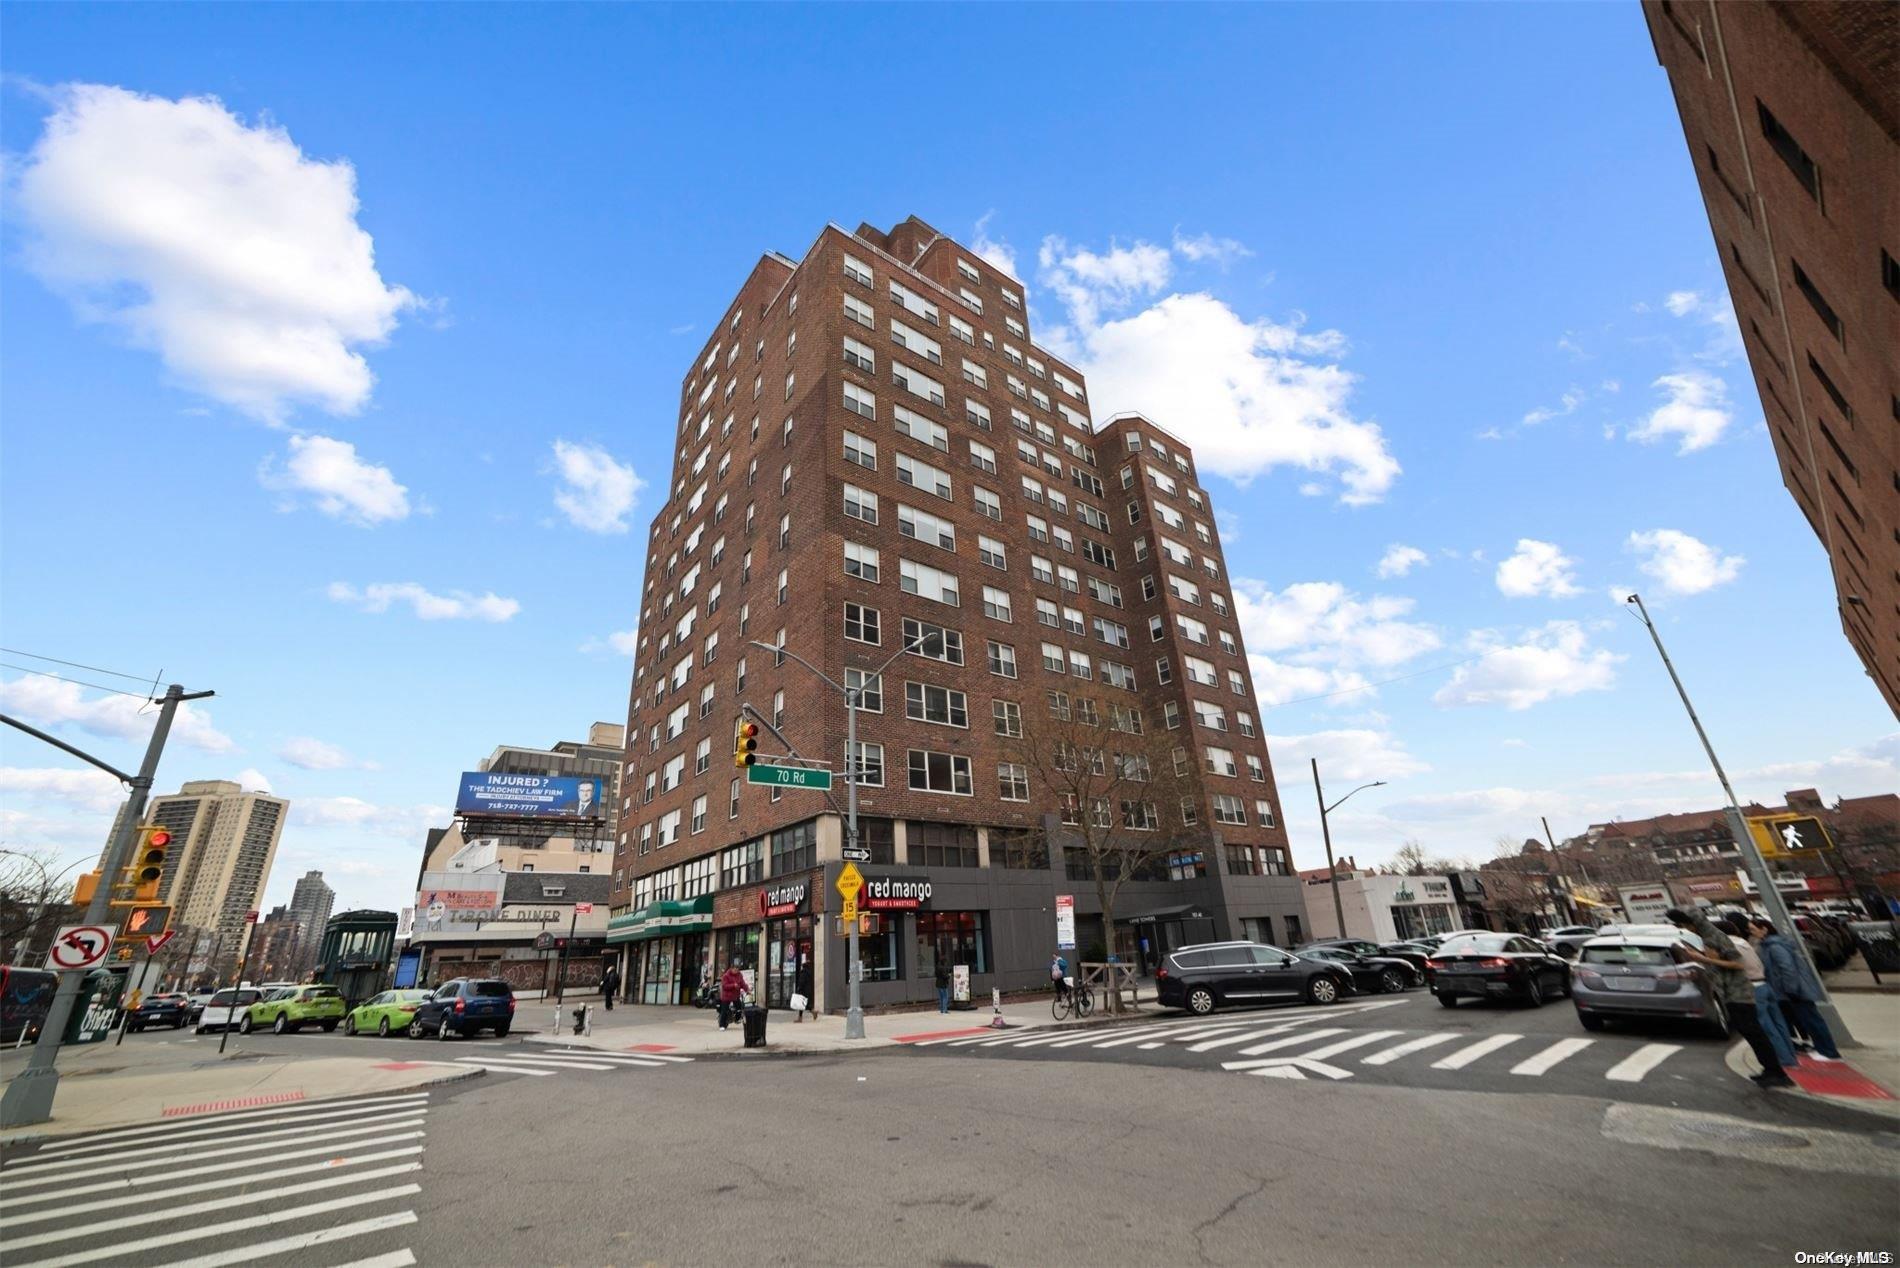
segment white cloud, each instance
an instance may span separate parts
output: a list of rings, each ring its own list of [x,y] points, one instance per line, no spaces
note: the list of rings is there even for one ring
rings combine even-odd
[[[1560,404],[1555,407],[1542,407],[1531,410],[1522,417],[1522,423],[1527,426],[1536,426],[1555,418],[1572,414],[1586,398],[1581,390],[1573,387],[1564,393],[1560,399]]]
[[[259,792],[268,794],[273,791],[270,779],[255,767],[245,769],[230,777],[246,792]]]
[[[126,788],[116,779],[102,771],[90,768],[38,768],[0,767],[0,791],[8,802],[17,805],[24,801],[48,802],[93,814],[111,814],[126,800]]]
[[[1295,583],[1276,593],[1258,580],[1235,578],[1232,588],[1237,623],[1249,649],[1264,654],[1287,653],[1313,663],[1392,667],[1443,645],[1439,634],[1430,625],[1404,620],[1416,606],[1410,598],[1376,595],[1363,600],[1336,582]]]
[[[989,237],[988,226],[995,213],[992,209],[977,220],[971,248],[979,257],[1010,276],[1020,280],[1015,250],[1008,243]]]
[[[34,675],[0,683],[0,707],[39,727],[53,729],[69,726],[94,735],[145,742],[157,717],[158,706],[145,700],[122,695],[87,696],[77,683]],[[209,714],[192,703],[182,703],[175,711],[169,740],[211,753],[233,752],[236,743],[212,726]]]
[[[296,767],[306,770],[379,769],[375,763],[358,759],[339,746],[311,737],[288,738],[275,752],[278,757]]]
[[[1135,300],[1159,292],[1171,279],[1172,265],[1169,249],[1140,241],[1131,247],[1112,246],[1104,255],[1082,248],[1071,248],[1061,237],[1046,237],[1037,252],[1041,281],[1063,302],[1076,326],[1085,329],[1096,327],[1103,312],[1122,310]]]
[[[1671,439],[1678,441],[1678,454],[1687,454],[1714,445],[1733,421],[1728,405],[1726,384],[1720,379],[1701,370],[1686,370],[1659,377],[1652,385],[1665,393],[1665,401],[1626,432],[1628,438],[1644,443],[1655,443]]]
[[[1711,296],[1692,290],[1670,292],[1664,301],[1664,307],[1675,317],[1696,320],[1708,328],[1708,342],[1695,354],[1697,359],[1717,364],[1727,364],[1741,357],[1745,351],[1731,297],[1725,293]]]
[[[1264,708],[1271,708],[1297,701],[1326,697],[1355,695],[1370,688],[1369,680],[1360,672],[1316,665],[1288,663],[1259,653],[1250,653],[1248,658],[1257,701]]]
[[[418,835],[431,826],[441,826],[452,814],[450,807],[431,805],[403,806],[380,805],[353,796],[311,797],[293,799],[289,819],[301,827],[344,827],[403,835],[413,833]]]
[[[1297,735],[1270,735],[1267,741],[1283,796],[1288,788],[1311,783],[1311,761],[1316,758],[1330,795],[1336,798],[1353,784],[1374,780],[1390,781],[1430,770],[1429,765],[1408,752],[1404,744],[1388,731],[1367,729],[1340,729]]]
[[[1382,578],[1404,577],[1415,567],[1422,565],[1429,566],[1429,556],[1423,551],[1410,545],[1392,544],[1376,565],[1376,574]]]
[[[364,527],[408,517],[411,509],[406,486],[397,482],[388,468],[362,460],[351,443],[317,435],[292,435],[288,441],[289,456],[281,475],[267,461],[260,477],[267,488],[312,493],[318,511]]]
[[[1671,292],[1664,301],[1666,309],[1674,316],[1683,317],[1696,309],[1702,302],[1702,296],[1694,290]]]
[[[1584,627],[1575,622],[1557,620],[1526,632],[1514,643],[1494,631],[1475,631],[1469,645],[1480,657],[1475,663],[1460,666],[1432,699],[1441,706],[1500,704],[1511,710],[1522,710],[1549,699],[1609,688],[1615,681],[1615,667],[1624,656],[1591,646]]]
[[[638,639],[638,625],[627,630],[611,632],[603,638],[591,638],[582,644],[579,650],[586,654],[596,654],[607,652],[623,656],[633,656],[637,653]]]
[[[139,344],[155,348],[170,371],[188,385],[260,419],[280,423],[295,402],[311,402],[331,412],[354,412],[368,400],[374,379],[359,349],[381,344],[416,297],[377,274],[371,237],[358,225],[355,171],[347,161],[308,159],[284,129],[266,121],[250,127],[213,97],[166,99],[95,83],[57,89],[54,111],[15,179],[14,209],[28,231],[24,260],[33,273],[68,298],[82,317],[121,326]]]
[[[1243,244],[1231,238],[1218,238],[1208,232],[1192,237],[1186,237],[1176,230],[1173,239],[1173,251],[1192,262],[1211,261],[1224,267],[1235,260],[1252,256],[1253,252]]]
[[[556,505],[576,527],[599,534],[623,534],[629,529],[627,518],[643,485],[632,466],[618,462],[600,446],[556,440],[553,446],[557,472],[563,484],[554,497]]]
[[[461,619],[503,623],[519,613],[521,605],[516,599],[500,597],[491,592],[478,596],[459,590],[439,595],[414,582],[372,584],[359,589],[345,582],[334,582],[327,588],[327,595],[332,601],[351,604],[371,613],[384,613],[395,603],[408,603],[417,618],[425,620]]]
[[[1568,597],[1580,593],[1574,577],[1574,561],[1553,544],[1532,539],[1519,539],[1515,553],[1498,564],[1495,575],[1496,585],[1503,594],[1512,597]]]
[[[1631,533],[1626,544],[1628,549],[1640,555],[1639,570],[1660,583],[1665,593],[1676,595],[1698,594],[1733,580],[1738,576],[1745,559],[1739,555],[1726,554],[1690,535],[1676,530],[1661,529]]]

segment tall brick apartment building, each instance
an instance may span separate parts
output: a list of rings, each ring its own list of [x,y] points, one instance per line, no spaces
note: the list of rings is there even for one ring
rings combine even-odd
[[[1235,935],[1296,942],[1305,921],[1211,505],[1189,450],[1154,422],[1130,415],[1093,427],[1083,375],[1034,343],[1020,285],[915,217],[891,229],[826,227],[800,261],[769,252],[753,268],[683,379],[674,470],[650,535],[629,712],[610,942],[621,950],[629,998],[654,1004],[683,1001],[706,970],[735,958],[760,971],[771,1003],[789,998],[800,957],[813,956],[820,1007],[842,1007],[847,980],[833,884],[842,865],[843,795],[743,785],[729,755],[741,701],[771,716],[797,754],[844,768],[844,699],[793,660],[747,644],[782,645],[844,685],[897,654],[859,720],[861,842],[871,850],[861,929],[867,1005],[930,998],[938,956],[969,967],[973,995],[1043,983],[1056,941],[1056,895],[1074,895],[1081,953],[1113,944],[1128,959],[1185,941]],[[1138,725],[1174,737],[1177,761],[1205,768],[1202,840],[1121,890],[1112,935],[1072,849],[1066,858],[1057,800],[1010,764],[1012,739],[1057,693],[1140,716]]]
[[[1667,70],[1784,481],[1829,556],[1844,630],[1890,707],[1900,714],[1900,5],[1845,0],[1724,4],[1707,0],[1643,0],[1658,59]]]

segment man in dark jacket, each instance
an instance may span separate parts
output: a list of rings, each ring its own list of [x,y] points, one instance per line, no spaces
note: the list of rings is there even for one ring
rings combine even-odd
[[[1688,911],[1673,907],[1665,913],[1665,920],[1680,929],[1692,929],[1703,941],[1703,950],[1685,944],[1682,949],[1685,955],[1713,971],[1716,993],[1726,1006],[1732,1027],[1747,1041],[1763,1070],[1751,1079],[1763,1088],[1783,1088],[1796,1086],[1779,1062],[1770,1039],[1762,1029],[1756,1014],[1753,989],[1748,980],[1742,959],[1729,935],[1716,926],[1702,910]]]
[[[1815,1060],[1836,1063],[1842,1060],[1835,1041],[1817,1006],[1821,995],[1820,987],[1792,942],[1761,917],[1749,917],[1751,934],[1762,961],[1766,979],[1787,1019],[1813,1039]]]
[[[616,963],[609,959],[604,968],[600,982],[604,1005],[607,1011],[612,1011],[620,980],[620,974]]]

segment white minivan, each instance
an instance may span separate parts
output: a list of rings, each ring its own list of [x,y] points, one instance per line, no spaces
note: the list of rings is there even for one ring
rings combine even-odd
[[[258,988],[247,986],[239,988],[225,988],[216,992],[203,1008],[195,1028],[195,1033],[201,1035],[209,1031],[234,1027],[251,1005],[260,1001],[266,992]]]

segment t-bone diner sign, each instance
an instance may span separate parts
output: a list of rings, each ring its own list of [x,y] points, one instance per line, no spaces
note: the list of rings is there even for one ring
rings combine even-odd
[[[932,884],[928,879],[903,877],[866,875],[860,902],[864,908],[871,911],[890,910],[916,910],[928,905],[932,894]]]

